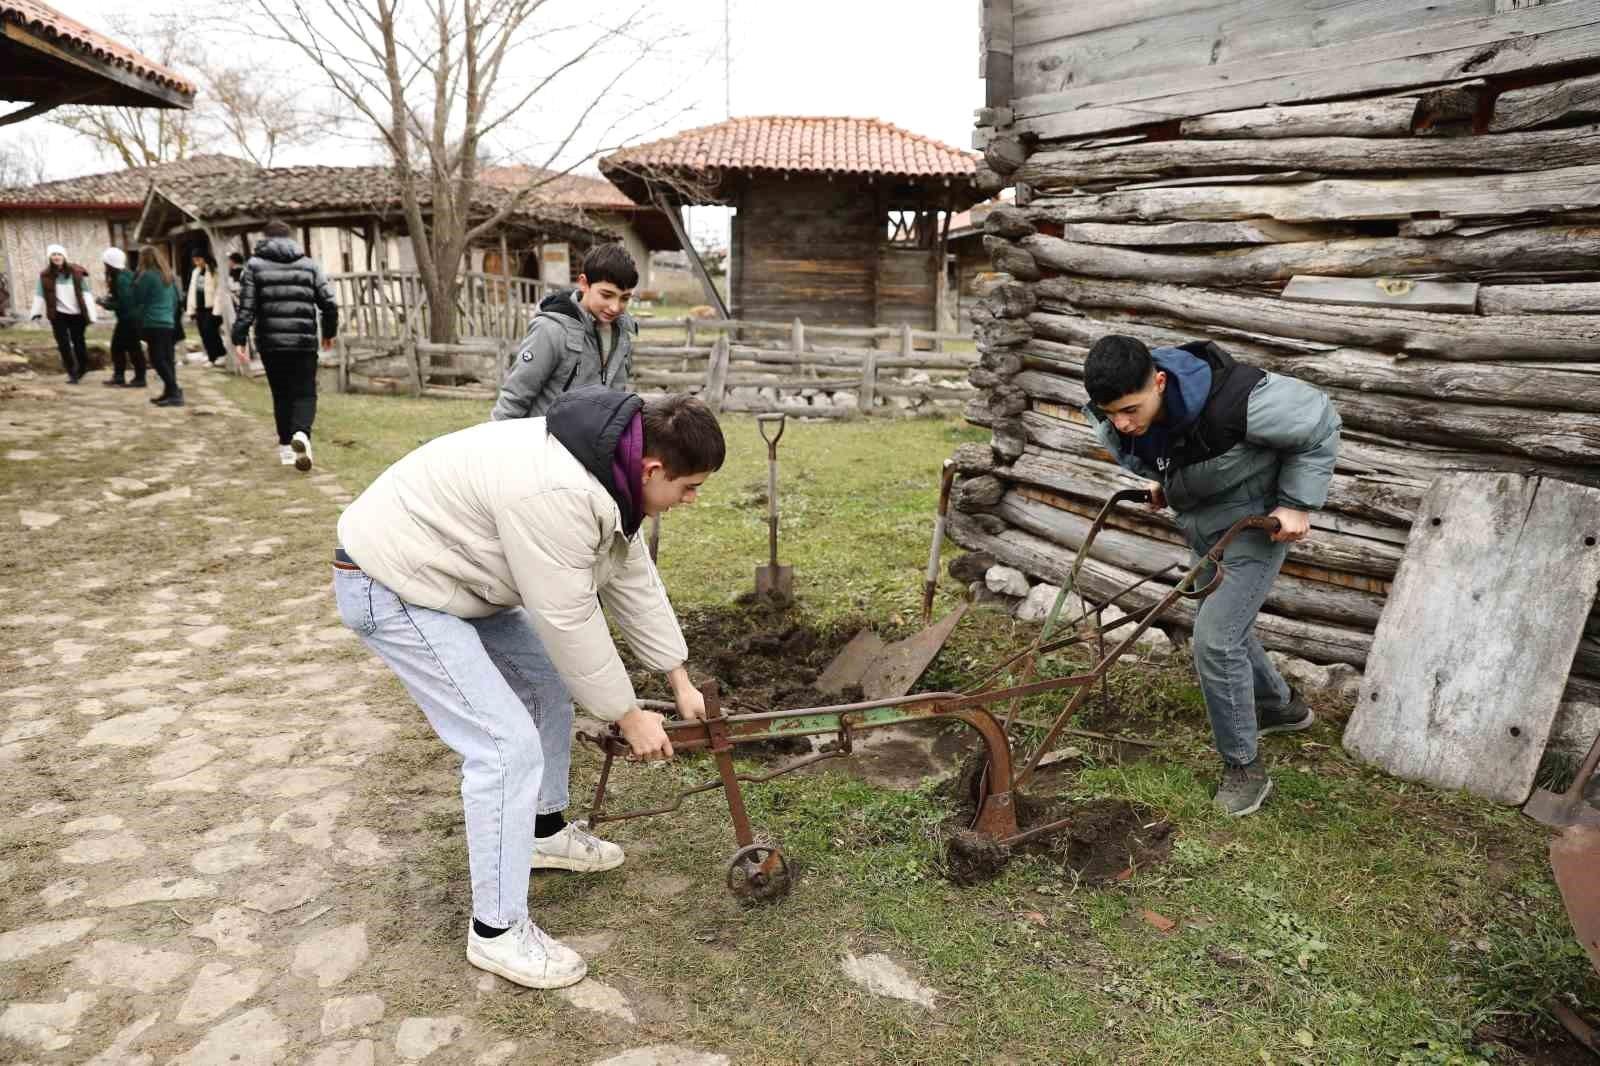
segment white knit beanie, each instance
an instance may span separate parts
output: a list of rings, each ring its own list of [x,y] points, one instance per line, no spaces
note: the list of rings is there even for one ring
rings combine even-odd
[[[127,257],[122,249],[115,247],[107,247],[102,255],[102,262],[113,269],[122,270],[126,268]]]
[[[50,244],[47,249],[47,256],[58,254],[62,255],[64,259],[67,258],[67,251],[64,246],[57,244]]]

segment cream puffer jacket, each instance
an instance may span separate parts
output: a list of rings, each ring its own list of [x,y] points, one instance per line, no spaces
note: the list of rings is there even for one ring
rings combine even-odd
[[[548,433],[544,417],[484,423],[435,439],[393,464],[352,503],[338,521],[339,543],[365,572],[409,603],[467,618],[483,617],[518,605],[525,607],[545,649],[576,702],[599,719],[616,720],[637,705],[633,686],[609,633],[601,602],[644,667],[665,673],[687,660],[686,642],[642,536],[626,537],[620,510],[606,489],[559,440]]]

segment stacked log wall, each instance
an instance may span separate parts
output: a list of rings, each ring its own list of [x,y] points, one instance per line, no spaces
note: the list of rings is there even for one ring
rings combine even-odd
[[[1346,427],[1331,493],[1308,541],[1295,545],[1258,625],[1265,646],[1320,662],[1362,664],[1424,490],[1439,471],[1464,469],[1546,475],[1600,487],[1600,48],[1584,65],[1530,70],[1496,57],[1488,76],[1417,88],[1389,84],[1347,100],[1261,104],[1242,95],[1231,110],[1194,114],[1195,101],[1176,93],[1163,122],[1136,125],[1117,93],[1152,74],[1135,55],[1112,48],[1119,27],[1080,28],[1082,5],[1030,4],[1030,18],[1059,23],[1050,47],[1019,43],[1007,3],[987,0],[985,30],[991,107],[979,113],[991,187],[1014,186],[1015,204],[989,213],[985,239],[996,269],[1009,276],[974,309],[980,362],[969,378],[980,391],[967,418],[993,431],[989,451],[963,449],[951,537],[1041,580],[1060,583],[1098,505],[1112,490],[1141,484],[1109,461],[1083,413],[1082,365],[1090,344],[1108,332],[1136,336],[1153,346],[1212,338],[1247,363],[1312,382],[1333,398]],[[1169,517],[1130,509],[1102,537],[1081,583],[1087,593],[1108,592],[1187,554]],[[1574,663],[1565,719],[1573,741],[1600,716],[1600,611],[1595,612]],[[1570,36],[1600,32],[1600,6],[1566,2],[1516,18],[1543,28],[1534,50],[1572,51]],[[1042,67],[1074,75],[1050,113]],[[1446,44],[1473,36],[1459,20],[1439,27]],[[1195,30],[1217,11],[1180,19]]]

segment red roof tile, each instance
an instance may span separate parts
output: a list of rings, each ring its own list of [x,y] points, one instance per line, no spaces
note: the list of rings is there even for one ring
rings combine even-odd
[[[258,168],[245,160],[221,154],[208,154],[169,163],[70,178],[28,186],[0,188],[0,209],[28,207],[44,209],[98,204],[110,209],[134,210],[142,206],[148,189],[153,182],[175,178],[200,177],[218,177],[239,173],[254,173]]]
[[[142,78],[192,97],[196,91],[194,85],[175,72],[153,61],[131,48],[115,41],[65,16],[38,0],[0,0],[0,22],[9,21],[17,23],[34,33],[42,35],[61,47],[87,53],[101,60],[123,68]]]
[[[738,118],[616,152],[600,161],[602,171],[655,168],[694,172],[727,169],[929,177],[971,178],[978,156],[872,118],[771,116]]]

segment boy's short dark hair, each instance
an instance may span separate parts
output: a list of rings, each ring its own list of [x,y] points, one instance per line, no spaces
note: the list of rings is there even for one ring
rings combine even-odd
[[[674,479],[695,474],[715,472],[723,465],[726,455],[725,440],[716,416],[702,400],[690,394],[674,394],[645,400],[642,411],[643,455],[661,461],[669,477]]]
[[[1145,388],[1155,368],[1147,345],[1136,338],[1123,335],[1108,335],[1101,338],[1091,347],[1084,364],[1084,385],[1092,403],[1103,406]]]
[[[590,286],[606,281],[624,290],[634,289],[638,282],[638,270],[635,261],[620,242],[611,242],[595,246],[585,255],[581,271]]]
[[[267,221],[263,228],[264,235],[269,238],[284,238],[293,236],[292,228],[281,219],[272,219]]]
[[[228,253],[228,259],[231,264],[238,265],[242,265],[246,262],[243,254],[237,251]]]

